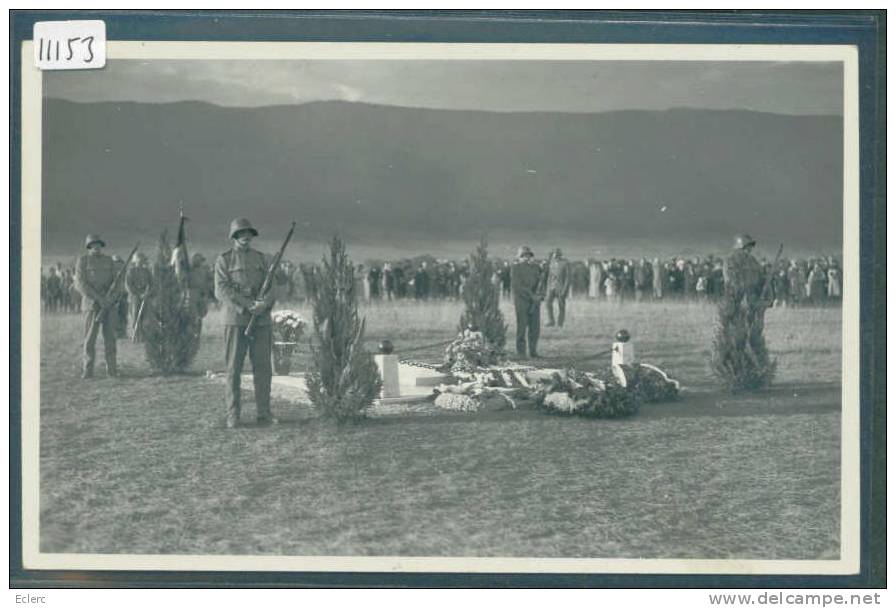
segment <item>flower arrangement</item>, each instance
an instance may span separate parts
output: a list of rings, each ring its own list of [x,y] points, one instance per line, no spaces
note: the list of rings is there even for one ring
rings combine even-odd
[[[497,359],[500,351],[491,344],[484,336],[482,332],[465,329],[458,334],[457,338],[446,347],[445,356],[445,366],[453,372],[472,372],[494,363]]]
[[[680,382],[671,378],[666,372],[651,364],[642,363],[637,366],[637,380],[634,389],[641,401],[646,403],[674,401],[678,399],[681,388]]]
[[[601,418],[615,418],[629,416],[637,413],[642,403],[663,402],[677,400],[681,384],[658,367],[644,363],[635,365],[620,365],[612,366],[604,379],[596,374],[569,369],[562,374],[556,372],[549,381],[543,382],[536,400],[539,408],[546,413]]]
[[[307,324],[296,311],[289,310],[279,310],[272,313],[274,341],[272,352],[272,362],[274,373],[278,375],[288,375],[292,368],[292,357]]]
[[[640,406],[640,401],[632,390],[621,384],[614,375],[604,381],[595,374],[569,369],[562,374],[556,373],[548,380],[542,382],[536,397],[536,402],[539,409],[546,413],[564,415],[575,415],[594,418],[617,418],[636,414]]]
[[[534,403],[536,409],[547,414],[601,418],[620,418],[637,414],[642,403],[676,400],[679,394],[681,384],[658,367],[647,364],[615,365],[599,373],[584,372],[572,368],[554,371],[548,378],[543,374],[528,375],[525,369],[506,367],[482,367],[469,371],[456,370],[451,373],[456,383],[439,385],[436,389],[435,405],[441,409],[470,412],[500,409],[518,409]]]
[[[275,340],[279,342],[292,343],[296,343],[301,339],[307,324],[298,313],[292,310],[279,310],[272,313],[273,328]]]

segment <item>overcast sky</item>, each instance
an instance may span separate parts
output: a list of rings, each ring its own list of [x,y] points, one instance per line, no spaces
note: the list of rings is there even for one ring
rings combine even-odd
[[[751,110],[787,114],[842,114],[842,63],[755,62],[509,61],[369,61],[297,60],[237,61],[111,60],[103,70],[44,72],[44,95],[77,101],[126,101],[163,102],[198,100],[225,106],[245,107],[303,103],[322,100],[340,100],[413,107],[507,111],[595,112],[625,109],[666,109],[674,107]]]

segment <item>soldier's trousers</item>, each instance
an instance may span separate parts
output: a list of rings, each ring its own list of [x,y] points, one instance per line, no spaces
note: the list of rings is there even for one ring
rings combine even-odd
[[[92,322],[95,315],[95,309],[91,308],[87,310],[83,316],[85,325],[85,336],[83,348],[83,372],[92,374],[94,369],[97,336],[102,332],[107,371],[113,373],[117,372],[117,334],[118,311],[116,306],[111,306],[99,315],[96,322]]]
[[[566,297],[551,291],[550,291],[547,296],[548,323],[552,326],[555,322],[553,301],[556,299],[558,304],[558,313],[556,321],[559,326],[563,326],[565,319]]]
[[[272,326],[255,326],[253,337],[246,337],[244,333],[247,326],[225,325],[225,354],[227,366],[227,380],[225,392],[228,420],[239,421],[241,409],[241,374],[246,355],[248,354],[252,365],[257,419],[263,421],[271,419],[270,400],[272,373],[271,353],[272,349]]]
[[[537,346],[540,333],[540,301],[531,301],[517,298],[514,302],[516,318],[516,351],[518,355],[525,356],[527,344],[530,356],[537,356]]]

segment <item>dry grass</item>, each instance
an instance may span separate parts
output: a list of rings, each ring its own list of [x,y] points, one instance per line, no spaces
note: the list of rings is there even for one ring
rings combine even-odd
[[[52,552],[329,555],[400,555],[750,558],[827,559],[839,555],[840,310],[773,310],[769,312],[768,346],[781,358],[776,389],[745,398],[716,394],[707,364],[714,317],[712,309],[681,304],[609,306],[578,300],[570,306],[568,327],[544,330],[544,355],[589,355],[608,346],[614,332],[624,326],[632,332],[640,357],[670,369],[691,391],[680,404],[646,406],[638,417],[619,421],[595,421],[541,416],[533,413],[384,418],[341,429],[307,416],[307,407],[280,401],[273,406],[284,423],[275,428],[223,430],[223,387],[201,373],[223,367],[220,320],[210,317],[193,376],[150,377],[138,347],[120,342],[123,380],[78,381],[80,321],[70,316],[45,317],[42,330],[41,479],[41,548]],[[461,309],[457,303],[396,303],[367,308],[370,341],[390,337],[400,349],[451,337]],[[249,397],[245,416],[255,415]]]

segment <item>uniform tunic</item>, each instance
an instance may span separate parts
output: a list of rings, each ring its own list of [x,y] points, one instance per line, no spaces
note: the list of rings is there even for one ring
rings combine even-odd
[[[730,297],[737,300],[746,297],[751,303],[760,297],[763,284],[763,271],[758,261],[748,252],[744,250],[737,250],[726,259],[723,268],[723,272],[726,294]]]
[[[553,302],[556,298],[558,305],[558,309],[557,324],[562,327],[565,319],[565,311],[566,299],[569,293],[570,287],[570,275],[569,262],[561,258],[555,258],[549,263],[547,282],[547,297],[548,319],[549,326],[554,324]]]
[[[763,300],[764,274],[762,266],[747,250],[737,250],[726,259],[723,266],[724,288],[724,313],[728,315],[735,340],[736,349],[749,349],[748,352],[759,353],[764,344],[763,333],[766,304]]]
[[[200,322],[206,315],[208,311],[208,302],[209,294],[214,292],[214,279],[209,268],[203,263],[191,267],[188,280],[188,285],[190,300],[190,304],[194,313]]]
[[[125,279],[125,284],[128,294],[128,302],[130,309],[130,316],[132,323],[136,324],[141,306],[149,294],[152,286],[152,275],[150,270],[145,266],[131,266],[127,271]],[[139,334],[139,328],[134,327],[135,336]]]
[[[220,255],[216,261],[214,280],[216,297],[222,304],[225,329],[225,353],[228,377],[225,392],[228,423],[235,423],[239,420],[241,409],[240,399],[241,373],[247,353],[252,365],[258,421],[270,420],[270,393],[272,374],[271,358],[272,344],[271,309],[275,300],[274,288],[270,290],[260,298],[264,303],[264,310],[256,319],[253,335],[249,338],[244,334],[252,316],[248,309],[253,305],[264,281],[270,261],[265,255],[253,249],[239,250],[235,248]]]
[[[116,355],[117,357],[116,339],[118,312],[116,303],[119,294],[112,294],[107,301],[107,295],[115,279],[115,264],[110,257],[103,254],[94,254],[86,253],[78,258],[75,271],[74,285],[82,297],[82,307],[85,330],[85,336],[83,348],[83,371],[85,375],[92,375],[94,367],[97,333],[102,332],[107,370],[112,375],[117,373]],[[104,301],[109,305],[105,308],[101,308]]]

